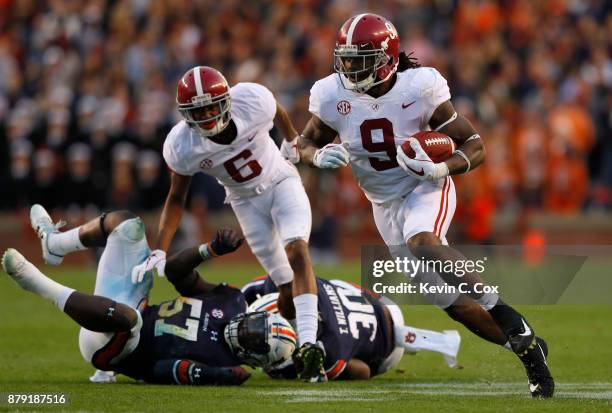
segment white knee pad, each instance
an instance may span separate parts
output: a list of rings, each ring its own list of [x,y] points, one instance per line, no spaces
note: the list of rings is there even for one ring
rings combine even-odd
[[[114,229],[113,234],[115,232],[130,241],[137,242],[145,238],[145,229],[144,224],[140,218],[138,217],[124,221]]]

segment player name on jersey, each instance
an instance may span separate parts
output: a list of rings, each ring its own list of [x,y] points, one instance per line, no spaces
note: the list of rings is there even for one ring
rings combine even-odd
[[[333,286],[329,284],[323,284],[326,293],[328,297],[333,309],[336,316],[337,321],[338,325],[338,330],[340,334],[348,334],[350,333],[343,308],[340,299],[337,294]]]

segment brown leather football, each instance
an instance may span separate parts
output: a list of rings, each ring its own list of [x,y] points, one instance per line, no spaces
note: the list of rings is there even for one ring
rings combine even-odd
[[[449,136],[443,133],[434,131],[420,131],[413,135],[412,137],[418,140],[422,148],[429,156],[434,163],[446,161],[452,155],[455,150],[455,143]],[[415,154],[408,141],[407,141],[402,144],[402,149],[407,156],[411,158],[415,158]]]

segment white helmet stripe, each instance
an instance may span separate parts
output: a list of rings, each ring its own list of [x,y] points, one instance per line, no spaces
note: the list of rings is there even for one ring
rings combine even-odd
[[[352,21],[347,34],[346,44],[351,46],[352,42],[352,39],[353,33],[357,24],[362,17],[366,15],[365,13],[363,14],[357,15]]]
[[[202,86],[201,77],[201,70],[200,72],[201,67],[197,66],[194,70],[194,78],[197,96],[200,96],[204,94]]]
[[[253,281],[243,286],[241,290],[243,293],[247,291],[249,288],[261,285],[261,284],[265,283],[266,280],[264,279],[262,280]]]

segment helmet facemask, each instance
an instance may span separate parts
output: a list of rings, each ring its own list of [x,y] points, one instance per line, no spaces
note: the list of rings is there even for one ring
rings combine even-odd
[[[192,127],[203,137],[209,137],[214,136],[222,132],[229,124],[231,117],[230,109],[231,103],[229,92],[218,96],[212,97],[208,94],[192,97],[190,103],[178,103],[178,111],[188,124]],[[214,114],[207,117],[206,113]]]
[[[345,88],[360,93],[364,93],[371,88],[387,80],[390,75],[382,79],[377,79],[377,71],[390,63],[389,58],[383,49],[373,49],[368,44],[368,48],[360,48],[356,45],[337,45],[334,51],[334,69],[339,75],[342,83]]]
[[[262,367],[269,368],[285,362],[291,355],[295,347],[295,341],[291,342],[291,337],[285,337],[280,331],[291,328],[286,321],[279,322],[279,315],[261,311],[252,313],[244,313],[233,317],[225,329],[224,334],[226,341],[237,357],[244,363],[254,367]]]

